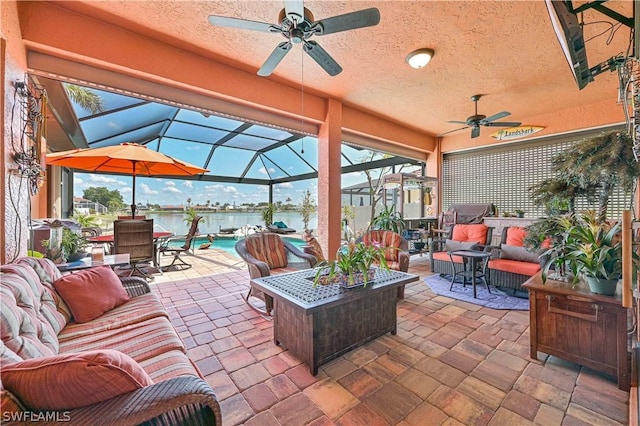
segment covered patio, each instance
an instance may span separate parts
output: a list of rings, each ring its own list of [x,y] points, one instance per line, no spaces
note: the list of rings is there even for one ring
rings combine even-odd
[[[529,359],[529,311],[496,310],[435,295],[422,279],[431,274],[427,256],[412,255],[409,272],[419,274],[422,281],[407,285],[405,297],[398,305],[398,334],[381,337],[322,366],[317,376],[312,376],[307,366],[273,343],[273,323],[259,315],[244,302],[249,280],[245,264],[223,251],[196,250],[196,255],[188,257],[194,268],[180,272],[168,272],[156,278],[152,286],[167,307],[172,321],[187,344],[189,357],[198,365],[221,402],[223,424],[272,425],[410,425],[414,426],[456,424],[473,425],[559,425],[563,424],[628,425],[628,393],[619,390],[613,378],[556,357],[542,356],[536,361]]]
[[[630,126],[635,113],[629,100],[636,92],[637,53],[629,23],[587,8],[581,16],[591,64],[607,68],[621,51],[630,62],[599,75],[580,91],[550,22],[544,1],[395,2],[383,1],[333,2],[308,0],[305,4],[319,19],[377,6],[382,17],[379,26],[325,37],[319,41],[342,65],[344,73],[332,78],[297,45],[268,79],[255,75],[279,37],[211,26],[205,18],[212,14],[274,23],[283,1],[218,2],[0,1],[3,117],[2,204],[0,211],[0,256],[5,264],[27,254],[29,219],[66,216],[64,200],[71,200],[69,171],[43,166],[47,151],[132,141],[179,155],[189,147],[208,147],[199,160],[214,172],[202,180],[270,185],[302,178],[317,178],[319,240],[326,253],[335,253],[341,241],[342,172],[361,168],[353,162],[359,150],[368,149],[391,154],[378,165],[414,164],[437,182],[437,214],[454,201],[493,202],[491,191],[477,191],[474,182],[512,189],[513,200],[503,201],[512,210],[525,196],[527,182],[519,177],[541,178],[544,156],[527,150],[557,150],[586,136]],[[421,279],[407,286],[404,299],[397,302],[398,334],[383,336],[324,365],[314,378],[303,363],[273,342],[273,322],[257,314],[242,300],[250,285],[246,264],[226,252],[197,250],[189,258],[193,268],[157,275],[149,287],[160,299],[187,352],[221,402],[223,425],[382,425],[629,424],[629,392],[619,390],[615,379],[556,357],[529,358],[529,312],[490,309],[436,295],[422,280],[431,274],[427,255],[412,255],[409,270]],[[106,134],[107,127],[118,127],[105,111],[83,117],[68,101],[64,86],[71,84],[98,90],[113,101],[109,112],[126,116],[136,106],[150,121]],[[484,114],[538,128],[537,133],[502,141],[489,126],[477,127],[473,118]],[[426,47],[436,50],[431,63],[418,71],[404,61],[409,52]],[[215,160],[220,147],[243,149],[243,164]],[[634,2],[611,2],[623,16],[633,16]],[[41,95],[44,107],[34,112],[28,93]],[[269,180],[261,179],[258,163],[274,170]],[[303,149],[318,163],[310,164],[300,154]],[[467,173],[464,182],[451,179],[459,171]],[[477,106],[470,98],[482,94]]]

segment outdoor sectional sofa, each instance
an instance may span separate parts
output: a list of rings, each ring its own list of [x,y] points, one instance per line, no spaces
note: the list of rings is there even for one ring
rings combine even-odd
[[[220,407],[213,391],[187,356],[185,346],[169,320],[167,312],[158,298],[142,278],[119,279],[107,265],[62,276],[52,261],[25,257],[0,267],[0,379],[1,423],[32,421],[43,422],[61,421],[78,425],[101,424],[133,425],[140,424],[221,424]]]

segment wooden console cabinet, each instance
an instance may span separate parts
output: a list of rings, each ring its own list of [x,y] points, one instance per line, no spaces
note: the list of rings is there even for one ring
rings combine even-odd
[[[530,308],[530,341],[531,357],[536,360],[538,351],[574,362],[617,378],[619,388],[628,391],[630,386],[629,355],[627,347],[627,309],[622,307],[620,297],[593,294],[585,287],[572,288],[571,284],[549,280],[543,285],[540,272],[529,279],[523,286],[529,290]]]

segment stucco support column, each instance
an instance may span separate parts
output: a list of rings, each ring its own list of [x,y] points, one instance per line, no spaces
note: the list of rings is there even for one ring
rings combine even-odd
[[[341,150],[342,134],[341,130],[342,120],[342,103],[336,100],[329,99],[327,105],[327,112],[324,122],[320,125],[318,139],[318,225],[319,229],[318,234],[322,247],[327,249],[325,256],[333,260],[341,241]]]

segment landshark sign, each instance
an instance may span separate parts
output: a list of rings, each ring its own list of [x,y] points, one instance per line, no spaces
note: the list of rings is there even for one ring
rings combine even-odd
[[[499,130],[491,134],[491,138],[492,137],[498,140],[510,140],[525,137],[538,132],[544,129],[544,127],[532,126],[519,126],[517,127],[512,127]]]

